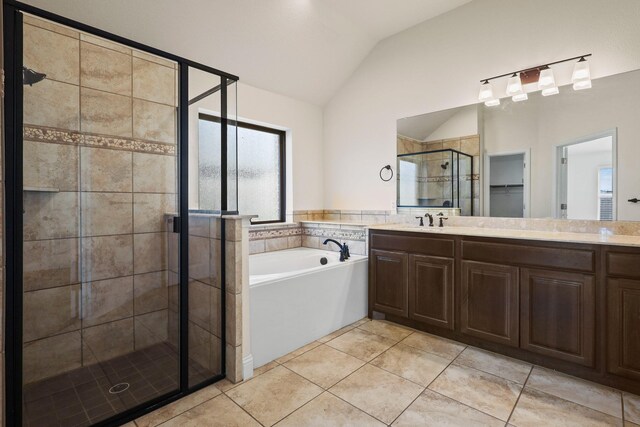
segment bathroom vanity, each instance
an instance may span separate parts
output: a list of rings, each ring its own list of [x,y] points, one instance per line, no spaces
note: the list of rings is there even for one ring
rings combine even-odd
[[[369,317],[379,317],[431,333],[636,393],[640,393],[640,237],[513,230],[496,230],[466,227],[433,228],[383,225],[371,227],[369,233]]]

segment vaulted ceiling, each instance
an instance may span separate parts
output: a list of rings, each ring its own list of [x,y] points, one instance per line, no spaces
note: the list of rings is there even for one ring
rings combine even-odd
[[[324,106],[379,41],[396,33],[469,2],[470,0],[120,0],[26,0],[27,3],[105,30],[211,66],[238,75],[243,82],[263,89]]]

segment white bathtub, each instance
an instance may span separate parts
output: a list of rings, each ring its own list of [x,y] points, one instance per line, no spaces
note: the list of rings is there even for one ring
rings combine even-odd
[[[339,262],[339,253],[307,248],[298,248],[253,255],[250,256],[250,306],[251,348],[254,366],[258,367],[366,316],[367,312],[367,256],[353,255],[346,262]],[[325,265],[320,264],[323,257],[329,262]]]

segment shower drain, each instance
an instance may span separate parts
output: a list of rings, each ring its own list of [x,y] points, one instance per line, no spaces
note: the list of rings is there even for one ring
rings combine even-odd
[[[113,386],[108,390],[110,394],[117,394],[121,393],[125,391],[130,387],[130,383],[120,383]]]

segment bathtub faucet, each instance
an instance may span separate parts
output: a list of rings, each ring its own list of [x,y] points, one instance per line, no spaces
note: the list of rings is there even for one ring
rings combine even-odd
[[[327,245],[330,241],[336,244],[340,249],[340,262],[343,262],[349,258],[350,256],[349,250],[347,245],[345,244],[341,244],[337,241],[332,239],[326,239],[323,243],[323,245]]]

